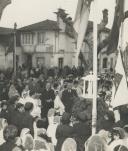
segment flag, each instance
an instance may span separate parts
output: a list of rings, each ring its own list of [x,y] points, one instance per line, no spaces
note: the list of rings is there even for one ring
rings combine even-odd
[[[119,44],[120,39],[122,39],[121,41],[122,45],[121,43],[122,47],[121,49],[123,52],[126,48],[127,43],[128,41],[128,37],[126,33],[128,33],[128,27],[127,29],[128,25],[128,0],[117,0],[116,3],[114,19],[112,28],[110,33],[108,37],[100,43],[99,42],[98,49],[98,54],[104,47],[108,46],[108,54],[115,51],[115,49],[116,51]],[[121,22],[123,23],[123,35],[120,30]]]
[[[119,38],[120,36],[119,42],[120,40],[120,46],[122,51],[125,51],[128,43],[128,0],[125,0],[124,3],[124,19],[122,24],[122,28],[120,30],[120,35]]]
[[[116,50],[117,50],[118,43],[119,39],[119,35],[120,31],[121,22],[123,22],[124,18],[124,2],[126,1],[122,0],[116,0],[116,3],[115,12],[113,24],[109,37],[108,53],[110,53]]]
[[[74,22],[74,28],[77,34],[78,34],[77,39],[77,54],[79,55],[80,50],[82,46],[82,45],[85,35],[88,23],[89,16],[90,10],[90,5],[92,1],[93,0],[78,0],[77,8]]]
[[[0,19],[1,17],[4,9],[7,5],[11,4],[11,0],[0,0]]]
[[[124,68],[121,54],[120,49],[118,54],[117,61],[115,68],[115,75],[113,83],[112,96],[112,100],[111,104],[113,107],[113,108],[123,105],[128,104],[128,93],[127,82]]]
[[[128,0],[125,0],[124,5],[124,10],[125,16],[124,14],[124,19],[128,18]]]

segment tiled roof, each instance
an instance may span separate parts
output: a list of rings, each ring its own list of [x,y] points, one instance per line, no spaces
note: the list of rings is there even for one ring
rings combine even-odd
[[[12,34],[14,31],[14,29],[10,28],[0,27],[0,35],[5,35]]]
[[[50,20],[46,20],[41,22],[40,22],[26,26],[19,29],[19,31],[28,31],[41,30],[60,30],[58,24],[57,26],[57,22],[55,21]]]

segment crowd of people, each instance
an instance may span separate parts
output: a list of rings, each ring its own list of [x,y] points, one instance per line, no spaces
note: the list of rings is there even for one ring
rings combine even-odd
[[[120,121],[115,120],[114,112],[111,106],[111,89],[112,85],[110,79],[113,77],[106,78],[100,77],[98,85],[99,86],[97,102],[97,134],[92,136],[91,137],[92,119],[92,101],[88,99],[82,98],[83,88],[81,77],[84,73],[82,68],[79,68],[81,72],[79,73],[78,69],[74,67],[71,69],[67,67],[60,71],[54,68],[48,70],[44,69],[36,69],[26,70],[25,67],[17,70],[16,76],[15,77],[9,69],[7,72],[0,72],[0,151],[71,151],[127,151],[128,141],[128,120],[127,116],[128,112],[128,106],[122,106],[117,109],[120,111]]]

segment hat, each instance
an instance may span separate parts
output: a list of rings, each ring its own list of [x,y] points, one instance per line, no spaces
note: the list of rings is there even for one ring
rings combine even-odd
[[[71,138],[67,138],[64,142],[62,146],[62,151],[76,151],[77,149],[77,144],[75,140]]]

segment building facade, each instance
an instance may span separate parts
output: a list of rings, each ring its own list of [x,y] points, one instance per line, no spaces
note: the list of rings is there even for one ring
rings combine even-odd
[[[16,61],[17,67],[24,65],[29,68],[36,67],[40,67],[44,66],[48,68],[53,67],[57,67],[62,68],[66,66],[72,67],[75,66],[76,54],[77,53],[76,44],[75,32],[74,32],[72,19],[67,15],[64,9],[59,9],[55,13],[57,17],[56,21],[51,20],[47,20],[23,27],[17,30],[16,37],[17,44],[16,51]],[[0,28],[0,68],[3,69],[13,67],[14,37],[14,29]],[[87,70],[92,70],[93,63],[93,23],[89,20],[87,30],[81,51],[82,56],[79,60],[79,65],[83,65]],[[103,73],[110,69],[114,69],[115,64],[116,60],[116,56],[115,52],[108,54],[107,51],[107,46],[100,50],[98,57],[98,72]],[[98,44],[108,37],[110,30],[106,26],[107,19],[103,18],[102,22],[98,26]]]
[[[0,27],[0,69],[14,68],[13,67],[13,58],[14,42],[14,30],[10,28],[8,28]],[[21,58],[22,54],[22,51],[18,44],[17,45],[17,51],[16,53],[17,63],[21,64],[22,60]]]
[[[72,67],[74,64],[73,59],[75,55],[75,40],[73,36],[73,27],[72,22],[70,17],[67,17],[67,15],[63,9],[59,9],[56,13],[57,17],[57,21],[47,20],[34,24],[21,28],[18,31],[20,35],[20,41],[22,52],[23,52],[24,64],[31,67],[38,67],[42,66],[51,67],[59,67],[61,68],[67,65]]]

